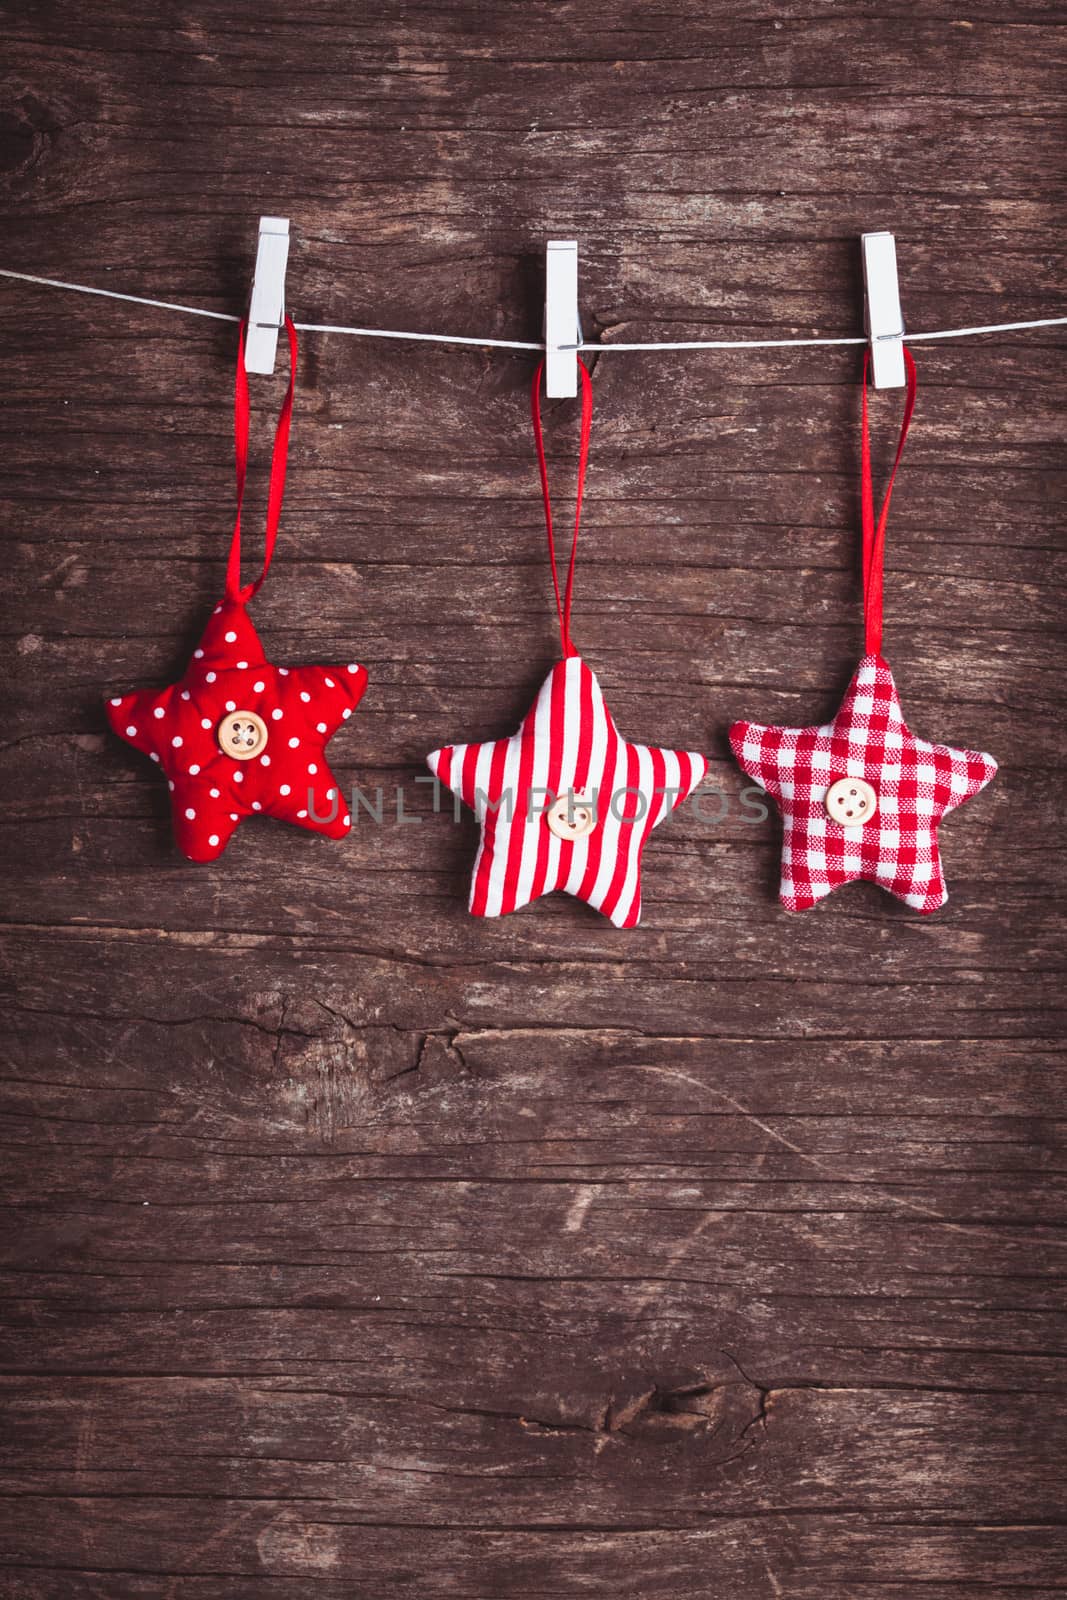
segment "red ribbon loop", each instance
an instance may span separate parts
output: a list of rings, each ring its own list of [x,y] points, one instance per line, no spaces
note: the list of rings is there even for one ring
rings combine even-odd
[[[531,398],[532,418],[544,505],[549,554],[564,657],[577,655],[571,640],[570,623],[577,546],[589,450],[592,414],[592,390],[590,376],[584,363],[579,357],[578,362],[582,392],[582,416],[574,530],[565,587],[562,595],[559,581],[540,407],[540,386],[545,363],[539,364],[533,379]]]
[[[876,526],[874,515],[873,487],[871,470],[867,381],[870,351],[865,352],[862,385],[862,443],[861,466],[865,651],[866,655],[880,655],[883,629],[883,578],[885,529],[895,480],[914,411],[917,388],[916,368],[910,352],[903,347],[907,391],[899,443]]]
[[[257,593],[266,578],[274,552],[283,501],[289,438],[297,365],[297,338],[293,321],[286,315],[285,327],[288,338],[290,361],[289,383],[279,416],[272,452],[267,510],[264,558],[261,571],[255,581],[241,587],[241,514],[247,473],[250,420],[249,388],[244,363],[246,321],[240,324],[235,389],[235,448],[237,491],[237,509],[227,568],[226,593],[228,599],[245,603]]]

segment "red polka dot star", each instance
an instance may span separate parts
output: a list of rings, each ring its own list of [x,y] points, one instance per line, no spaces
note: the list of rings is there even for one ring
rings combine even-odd
[[[361,665],[280,667],[269,662],[245,607],[261,586],[269,570],[280,518],[296,367],[296,332],[287,318],[291,363],[289,384],[275,438],[271,468],[264,563],[257,581],[241,586],[240,516],[247,465],[249,402],[243,356],[244,328],[239,342],[236,391],[237,516],[229,554],[225,599],[217,606],[181,680],[162,690],[143,689],[111,697],[105,709],[113,731],[160,766],[169,784],[176,844],[191,860],[204,863],[218,858],[241,821],[260,813],[335,839],[347,835],[352,822],[324,753],[329,740],[361,700],[368,678]]]
[[[361,699],[368,679],[361,665],[278,667],[268,662],[255,629],[241,601],[224,601],[216,610],[182,679],[162,691],[142,690],[111,698],[106,709],[113,731],[158,764],[169,782],[176,844],[191,861],[204,862],[218,858],[241,821],[259,813],[336,839],[346,836],[352,822],[324,753],[327,743]]]

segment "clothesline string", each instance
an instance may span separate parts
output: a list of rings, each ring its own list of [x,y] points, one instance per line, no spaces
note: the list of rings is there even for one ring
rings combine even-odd
[[[767,339],[707,340],[606,344],[581,342],[563,347],[578,352],[600,353],[621,352],[793,348],[817,346],[864,346],[869,340],[862,336]],[[537,342],[426,333],[342,325],[295,322],[294,326],[299,332],[328,333],[362,337],[544,353],[544,341]],[[234,323],[243,321],[241,316],[4,269],[0,269],[0,277],[185,314]],[[905,334],[909,342],[954,338],[1065,325],[1067,316],[1053,317]]]

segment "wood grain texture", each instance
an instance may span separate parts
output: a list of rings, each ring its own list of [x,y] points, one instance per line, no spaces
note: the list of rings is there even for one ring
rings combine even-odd
[[[306,337],[280,556],[254,615],[275,660],[363,660],[371,688],[332,749],[343,780],[386,806],[339,847],[270,825],[248,825],[213,869],[177,857],[156,775],[106,733],[100,697],[178,671],[221,587],[232,506],[230,327],[5,283],[0,451],[7,705],[0,769],[5,974],[0,1509],[4,1600],[541,1600],[561,1595],[683,1600],[1046,1600],[1067,1590],[1062,1471],[1065,1450],[1062,888],[1063,337],[1053,331],[918,346],[920,405],[889,528],[886,639],[910,723],[923,736],[992,750],[1001,775],[943,829],[950,904],[929,920],[860,885],[795,919],[775,907],[777,826],[746,813],[724,733],[737,715],[805,723],[832,711],[859,650],[856,351],[595,357],[596,419],[574,630],[628,736],[708,751],[704,817],[691,804],[651,842],[643,926],[625,935],[560,895],[498,923],[472,923],[463,907],[475,836],[413,782],[434,745],[509,731],[555,655],[522,357]],[[858,332],[858,232],[896,231],[912,330],[1062,313],[1064,10],[1053,3],[755,5],[749,0],[533,2],[73,5],[41,0],[9,10],[3,75],[3,266],[228,310],[241,309],[259,211],[293,217],[289,305],[300,318],[534,338],[544,237],[578,235],[586,332],[613,340]],[[577,439],[573,405],[547,407],[548,445],[565,484]],[[260,467],[281,378],[254,388]],[[886,463],[900,397],[874,405],[878,463]]]

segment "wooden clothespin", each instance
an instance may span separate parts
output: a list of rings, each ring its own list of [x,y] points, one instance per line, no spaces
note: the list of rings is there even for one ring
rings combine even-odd
[[[905,387],[904,344],[904,327],[899,292],[895,239],[890,231],[866,232],[861,237],[865,299],[865,326],[870,342],[872,380],[876,389]]]
[[[576,240],[548,240],[546,247],[545,301],[544,326],[546,393],[549,398],[576,397],[578,385],[578,345],[583,341],[578,310],[578,244]]]
[[[279,332],[284,325],[285,305],[285,281],[289,244],[289,221],[286,217],[260,216],[256,262],[250,298],[244,357],[245,370],[250,373],[269,374],[274,373]]]

